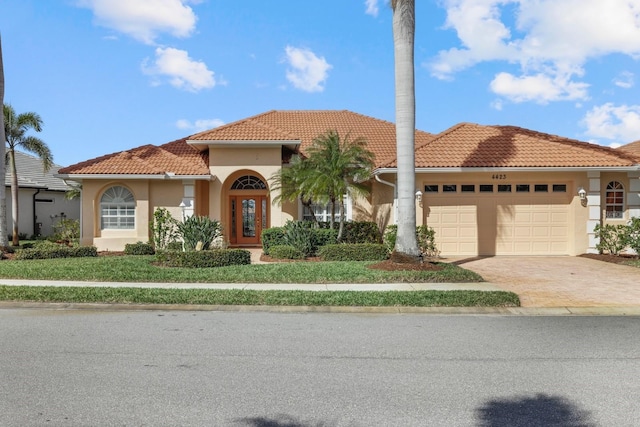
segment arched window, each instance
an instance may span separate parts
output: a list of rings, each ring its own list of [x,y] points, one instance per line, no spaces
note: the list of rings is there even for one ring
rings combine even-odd
[[[234,190],[263,190],[267,188],[264,182],[255,176],[246,175],[239,178],[232,184],[231,189]]]
[[[606,190],[605,202],[606,208],[606,218],[617,219],[622,219],[624,211],[624,188],[621,182],[613,181],[608,183]]]
[[[127,188],[120,186],[114,186],[107,189],[102,196],[100,201],[101,215],[101,229],[135,229],[135,200],[133,195]]]

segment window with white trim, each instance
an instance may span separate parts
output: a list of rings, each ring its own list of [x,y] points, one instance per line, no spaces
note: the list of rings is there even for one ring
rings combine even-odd
[[[331,212],[331,203],[326,204],[311,204],[311,212],[308,207],[303,205],[302,210],[303,214],[302,219],[306,221],[311,221],[314,214],[318,222],[330,222]],[[348,195],[344,195],[344,216],[346,221],[352,220],[352,210],[351,199]],[[336,201],[334,221],[339,222],[339,202]]]
[[[120,186],[114,186],[107,189],[103,194],[100,201],[101,229],[135,229],[135,200],[133,195],[127,188]]]
[[[615,219],[622,219],[624,212],[624,187],[619,181],[613,181],[608,183],[607,188],[606,186],[605,200],[606,218]]]

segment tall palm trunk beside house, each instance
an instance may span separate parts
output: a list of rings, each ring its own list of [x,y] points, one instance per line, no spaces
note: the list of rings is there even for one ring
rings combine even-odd
[[[397,219],[398,230],[393,259],[397,261],[417,262],[420,254],[416,238],[415,181],[415,101],[414,66],[415,0],[392,0],[395,74],[396,120],[397,180],[397,202],[398,206]]]

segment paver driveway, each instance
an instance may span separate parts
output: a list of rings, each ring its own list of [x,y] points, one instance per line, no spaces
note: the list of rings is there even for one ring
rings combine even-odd
[[[520,295],[522,307],[605,307],[640,306],[640,268],[614,264],[581,257],[558,256],[552,257],[508,257],[500,256],[455,261],[460,266],[478,273],[486,280],[506,290],[512,291]]]

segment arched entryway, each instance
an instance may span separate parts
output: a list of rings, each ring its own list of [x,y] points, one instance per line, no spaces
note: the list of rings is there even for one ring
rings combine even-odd
[[[260,178],[254,175],[249,174],[245,174],[234,180],[229,190],[228,203],[230,224],[229,237],[231,245],[245,246],[261,245],[261,234],[263,229],[268,228],[269,220],[269,214],[268,191],[266,183]]]

